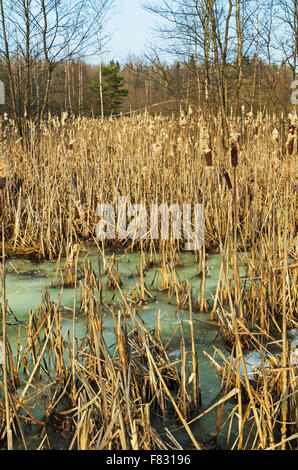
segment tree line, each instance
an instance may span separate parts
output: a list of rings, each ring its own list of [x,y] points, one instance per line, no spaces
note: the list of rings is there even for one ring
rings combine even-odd
[[[21,136],[26,130],[26,123],[29,118],[39,123],[48,116],[65,113],[88,116],[115,115],[145,108],[153,112],[174,113],[191,106],[228,115],[232,110],[239,114],[243,108],[255,112],[259,110],[288,112],[292,107],[291,98],[291,85],[296,78],[298,46],[298,0],[183,0],[144,0],[144,8],[155,14],[160,21],[156,34],[163,46],[153,49],[141,58],[131,58],[120,66],[117,62],[104,63],[104,50],[108,35],[103,33],[105,17],[113,4],[113,0],[90,1],[76,0],[0,0],[0,79],[5,83],[6,95],[6,105],[0,109],[16,120]],[[88,56],[98,54],[100,62],[92,66]]]
[[[157,60],[148,64],[148,60],[130,59],[122,68],[116,61],[102,66],[104,114],[108,116],[147,108],[149,112],[179,113],[180,109],[186,110],[191,106],[216,110],[220,109],[217,93],[209,90],[216,90],[216,77],[212,76],[207,90],[204,81],[196,78],[198,73],[202,76],[206,73],[205,66],[197,67],[193,56],[187,62],[176,61],[170,65]],[[16,113],[19,119],[24,117],[24,110],[28,117],[44,116],[45,111],[51,115],[61,115],[65,112],[72,114],[86,116],[100,116],[100,103],[98,73],[99,66],[89,64],[80,59],[63,62],[56,66],[52,76],[50,90],[46,91],[47,83],[45,69],[45,64],[31,63],[32,72],[28,96],[25,89],[26,75],[26,66],[20,57],[16,56],[11,63],[14,90],[16,95]],[[293,80],[291,70],[287,65],[269,65],[260,59],[243,58],[240,103],[246,110],[276,112],[280,111],[289,112],[292,107],[291,98],[292,91],[291,84]],[[227,81],[225,93],[231,109],[236,109],[239,98],[236,94],[238,79],[237,69],[234,63],[227,63],[226,68]],[[14,117],[12,101],[8,91],[5,106],[1,106],[2,112]],[[9,91],[9,80],[3,63],[0,62],[0,78],[5,84],[5,88]],[[44,104],[43,98],[48,93],[45,110],[41,111]]]

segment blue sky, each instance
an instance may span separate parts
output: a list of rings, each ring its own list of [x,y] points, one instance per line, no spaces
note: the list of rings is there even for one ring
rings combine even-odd
[[[116,0],[116,5],[106,26],[106,32],[110,31],[112,36],[111,40],[108,46],[109,52],[104,54],[104,63],[113,59],[123,63],[130,55],[140,56],[144,53],[149,42],[153,40],[152,32],[152,28],[157,20],[155,16],[142,9],[142,0]]]

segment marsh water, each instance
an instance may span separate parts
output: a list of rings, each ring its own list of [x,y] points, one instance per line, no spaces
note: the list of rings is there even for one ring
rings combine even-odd
[[[7,302],[15,317],[8,315],[8,338],[11,348],[15,353],[18,341],[25,341],[27,333],[28,314],[30,310],[35,310],[41,303],[45,291],[48,287],[52,301],[57,301],[62,290],[61,303],[63,310],[63,335],[68,330],[71,337],[74,300],[74,289],[59,286],[59,282],[55,285],[54,279],[58,263],[49,261],[38,263],[22,259],[8,259],[6,266],[6,296]],[[214,347],[219,348],[228,358],[229,354],[218,326],[210,321],[210,313],[202,313],[194,312],[194,334],[199,363],[202,402],[200,408],[194,417],[208,408],[221,398],[222,380],[204,354],[204,350],[213,355]],[[170,305],[167,293],[161,290],[161,279],[160,268],[157,263],[144,272],[144,278],[153,298],[143,304],[139,314],[147,331],[154,327],[158,313],[160,313],[162,328],[162,338],[165,342],[170,338],[178,324],[182,324],[187,350],[191,352],[190,326],[189,322],[190,314],[188,310],[177,310],[174,300]],[[122,283],[122,289],[129,289],[136,285],[141,253],[123,253],[115,254]],[[194,288],[199,288],[202,279],[197,276],[197,266],[193,252],[179,255],[181,264],[176,269],[181,281],[188,280]],[[205,442],[212,438],[216,431],[217,407],[201,419],[191,425],[192,430],[198,441]],[[211,305],[216,290],[221,262],[220,254],[209,255],[205,297]],[[179,428],[180,423],[163,422],[156,418],[156,427],[161,435],[166,425],[184,449],[190,445],[188,435]],[[114,329],[115,325],[111,314],[105,312],[103,320],[104,330],[103,334],[108,347],[112,349],[115,342]],[[38,425],[26,430],[27,445],[33,449],[41,442],[40,429]],[[178,328],[170,344],[169,357],[179,361],[180,353],[181,332]],[[117,312],[117,292],[107,287],[105,276],[102,276],[104,300],[114,305]],[[77,312],[75,333],[78,340],[86,335],[86,316]],[[35,419],[42,421],[46,409],[40,400],[32,401],[30,410]],[[83,255],[89,259],[95,272],[99,272],[98,251],[93,248]],[[223,449],[227,448],[228,425],[220,433],[218,444]],[[225,406],[222,422],[226,419],[236,403],[232,398]],[[231,427],[230,448],[238,433],[238,423],[234,420]],[[191,371],[191,354],[188,354],[189,367]],[[60,266],[65,265],[65,260],[61,260]],[[107,260],[113,254],[106,253]],[[79,288],[76,295],[79,301]],[[17,441],[15,447],[19,446]]]

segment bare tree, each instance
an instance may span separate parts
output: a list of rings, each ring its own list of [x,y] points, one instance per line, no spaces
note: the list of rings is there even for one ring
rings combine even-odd
[[[229,108],[229,82],[232,71],[236,77],[236,105],[238,109],[241,102],[241,94],[243,75],[243,63],[245,55],[249,53],[252,46],[249,31],[253,21],[253,13],[257,6],[255,0],[187,0],[183,1],[179,0],[150,0],[144,3],[144,8],[158,15],[161,19],[158,29],[159,34],[163,38],[167,53],[171,53],[182,60],[193,54],[196,60],[197,67],[196,71],[198,79],[205,89],[204,98],[209,101],[209,97],[216,97],[215,104],[225,115]]]
[[[0,1],[0,55],[3,59],[9,83],[9,95],[13,115],[18,124],[20,135],[25,134],[24,122],[29,118],[36,118],[38,123],[44,119],[49,101],[54,70],[59,64],[96,54],[96,37],[98,33],[98,17],[94,5],[94,0],[5,0]],[[22,72],[20,85],[22,89],[20,95],[16,88],[14,66],[17,56],[20,60]],[[101,0],[101,13],[103,18],[114,0]],[[38,96],[33,97],[32,88],[34,83],[38,89]],[[37,77],[40,82],[36,83]]]
[[[278,8],[277,9],[277,19],[279,20],[280,28],[280,33],[276,35],[277,42],[283,53],[283,57],[292,70],[293,80],[295,80],[297,73],[298,45],[298,0],[276,0]]]
[[[99,0],[99,51],[99,78],[100,96],[101,114],[102,120],[104,116],[103,90],[102,77],[102,33],[103,13],[103,7],[102,0]]]
[[[3,44],[1,54],[4,58],[4,62],[7,72],[9,84],[9,89],[11,101],[12,105],[13,115],[17,123],[18,128],[21,134],[21,126],[18,118],[16,98],[14,83],[13,76],[12,64],[9,45],[9,38],[6,25],[6,21],[3,0],[0,0],[1,16],[1,28],[2,32]]]

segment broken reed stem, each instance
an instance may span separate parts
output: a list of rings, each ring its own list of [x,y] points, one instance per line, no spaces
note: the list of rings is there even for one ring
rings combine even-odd
[[[237,313],[240,314],[240,317],[243,317],[241,297],[241,291],[239,273],[238,247],[238,238],[237,234],[238,224],[238,217],[237,194],[237,175],[238,155],[238,151],[236,147],[232,143],[231,160],[233,171],[233,206],[234,218],[233,225],[234,247],[234,264],[233,262],[234,270],[234,284],[235,302],[237,309]]]
[[[79,251],[79,250],[76,246],[76,250],[74,256],[74,263],[72,260],[70,267],[71,271],[73,268],[73,264],[75,269],[74,290],[73,310],[72,325],[73,342],[72,346],[72,390],[74,398],[76,395],[76,387],[75,370],[75,366],[76,344],[76,306],[77,284],[78,263]]]
[[[5,189],[1,188],[1,218],[2,240],[2,319],[3,341],[3,364],[4,386],[5,401],[6,419],[7,440],[8,450],[13,450],[12,432],[10,424],[10,403],[8,385],[7,356],[7,332],[6,327],[7,323],[6,314],[6,292],[5,277],[6,273],[5,268],[5,240],[4,217],[4,190]]]
[[[254,391],[252,389],[247,372],[247,369],[242,349],[237,320],[234,308],[232,312],[233,324],[233,328],[235,336],[236,344],[236,353],[238,360],[240,359],[238,363],[238,367],[237,374],[240,373],[240,361],[242,365],[246,386],[248,393],[254,416],[257,429],[257,432],[259,435],[261,446],[264,450],[265,446],[264,435],[263,436],[262,428],[258,411],[256,407],[254,395]],[[242,436],[243,426],[241,426],[239,437],[242,441]]]
[[[193,399],[195,407],[196,409],[198,406],[198,382],[197,378],[198,372],[197,363],[197,359],[195,347],[194,329],[193,324],[192,300],[191,293],[191,286],[192,285],[188,284],[189,307],[190,317],[190,330],[191,334],[192,356],[192,364],[193,386]]]
[[[145,344],[145,345],[148,357],[156,372],[159,378],[166,393],[170,399],[174,408],[182,423],[190,438],[194,445],[197,450],[202,450],[202,446],[198,443],[193,434],[188,424],[181,413],[166,384],[156,364],[148,347],[146,343]]]

